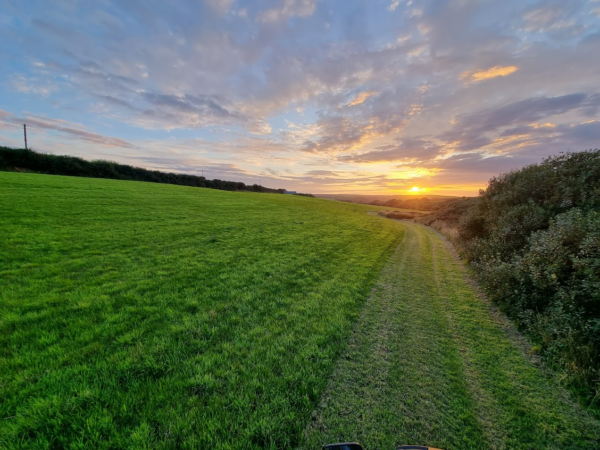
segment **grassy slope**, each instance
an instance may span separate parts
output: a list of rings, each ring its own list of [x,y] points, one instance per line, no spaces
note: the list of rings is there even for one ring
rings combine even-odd
[[[399,444],[419,444],[448,449],[599,449],[599,425],[569,399],[568,395],[529,361],[513,342],[504,324],[494,319],[485,303],[479,299],[465,278],[464,266],[453,257],[438,234],[419,225],[404,223],[406,230],[402,243],[383,269],[374,291],[359,318],[345,355],[341,358],[321,402],[306,430],[303,449],[316,449],[322,443],[357,440],[368,449],[390,449]]]
[[[379,270],[400,240],[400,224],[364,213],[378,208],[283,195],[238,193],[157,184],[0,172],[0,447],[5,448],[249,448],[288,448],[296,444],[326,385],[329,376]]]

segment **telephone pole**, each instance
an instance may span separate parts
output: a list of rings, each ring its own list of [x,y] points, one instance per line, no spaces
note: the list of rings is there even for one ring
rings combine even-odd
[[[27,138],[27,133],[26,124],[23,124],[24,134],[25,149],[27,150],[28,149]]]

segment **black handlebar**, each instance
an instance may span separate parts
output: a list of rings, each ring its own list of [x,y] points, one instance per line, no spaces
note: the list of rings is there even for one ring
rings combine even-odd
[[[335,443],[333,444],[328,444],[323,446],[323,450],[363,450],[359,443]],[[425,446],[413,445],[401,445],[397,447],[396,446],[396,450],[439,450],[429,447]]]

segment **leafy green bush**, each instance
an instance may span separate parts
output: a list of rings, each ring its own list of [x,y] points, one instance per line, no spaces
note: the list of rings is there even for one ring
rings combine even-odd
[[[490,296],[530,337],[549,362],[562,370],[571,385],[595,389],[600,388],[600,150],[576,153],[570,153],[546,159],[540,165],[533,165],[493,178],[485,191],[481,191],[477,203],[465,212],[459,220],[457,241]]]

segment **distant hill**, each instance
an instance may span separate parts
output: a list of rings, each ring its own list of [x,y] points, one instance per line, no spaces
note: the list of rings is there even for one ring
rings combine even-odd
[[[426,211],[434,211],[466,197],[459,197],[436,195],[424,195],[420,196],[414,195],[371,195],[349,194],[315,194],[316,197],[346,202],[382,206],[393,208],[408,209]]]
[[[410,199],[426,197],[427,198],[459,198],[452,196],[436,195],[424,194],[419,196],[414,194],[408,195],[397,194],[393,195],[365,194],[345,194],[342,193],[338,194],[314,194],[315,197],[357,203],[368,203],[375,201],[384,202],[393,199]]]

